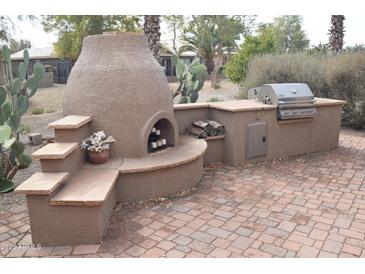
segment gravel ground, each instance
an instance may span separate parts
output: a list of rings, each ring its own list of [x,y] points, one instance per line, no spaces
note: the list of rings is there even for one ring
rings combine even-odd
[[[57,112],[55,113],[51,113],[39,115],[26,115],[22,117],[22,123],[23,123],[30,126],[30,131],[34,133],[37,132],[37,133],[41,133],[44,138],[49,138],[54,137],[54,134],[52,129],[48,129],[47,125],[50,123],[63,117],[62,112]],[[20,137],[22,141],[27,141],[27,137],[28,136],[24,135]]]
[[[20,195],[16,194],[13,192],[8,192],[10,193],[0,194],[0,211],[25,205],[26,203],[25,195]],[[26,169],[25,169],[18,171],[13,180],[16,186],[17,186],[27,179],[33,174],[38,171],[40,171],[40,165],[38,161],[34,161],[31,165],[31,166]],[[27,153],[31,153],[38,149],[40,147],[34,147],[27,145],[25,150]]]
[[[65,91],[65,85],[59,84],[55,84],[54,86],[47,88],[43,88],[38,90],[36,94],[31,98],[30,103],[29,109],[26,115],[31,115],[33,110],[39,108],[43,108],[44,113],[51,112],[63,112],[63,98]],[[206,81],[203,88],[199,93],[199,97],[198,102],[205,102],[214,97],[220,100],[233,100],[235,96],[239,91],[238,86],[228,80],[224,79],[221,82],[222,87],[219,89],[215,89],[210,87],[210,81]],[[169,83],[170,89],[175,90],[177,86],[177,83]]]
[[[61,84],[54,84],[54,86],[48,88],[44,88],[38,89],[36,94],[30,99],[30,103],[29,108],[26,114],[31,115],[33,110],[39,108],[43,108],[44,112],[44,113],[53,112],[62,112],[63,110],[63,98],[65,90],[65,85]]]

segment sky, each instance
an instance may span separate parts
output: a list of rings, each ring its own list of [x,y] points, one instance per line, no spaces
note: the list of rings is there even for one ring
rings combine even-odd
[[[14,34],[16,39],[25,39],[31,41],[32,47],[38,48],[52,46],[53,43],[57,41],[57,35],[54,33],[48,33],[44,32],[42,26],[38,23],[32,23],[28,21],[19,22],[14,18],[15,26]],[[302,26],[310,40],[310,45],[316,45],[320,43],[328,43],[328,30],[330,26],[330,16],[325,16],[318,14],[315,15],[303,15],[303,24]],[[364,23],[365,15],[351,15],[346,16],[345,25],[345,46],[349,46],[357,44],[365,44],[365,30]],[[162,36],[161,40],[168,44],[171,39],[166,26],[162,24],[161,29]],[[258,15],[256,21],[266,23],[271,22],[274,16],[268,15]]]

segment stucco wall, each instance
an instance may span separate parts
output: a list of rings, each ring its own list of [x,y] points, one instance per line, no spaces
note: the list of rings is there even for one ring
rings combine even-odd
[[[33,244],[40,244],[46,246],[50,245],[85,244],[96,244],[100,242],[106,231],[109,219],[116,202],[115,190],[113,189],[107,200],[101,206],[53,206],[49,204],[49,196],[45,195],[27,195],[27,201],[32,231],[32,240]]]
[[[223,150],[218,149],[208,142],[207,156],[208,154],[210,159],[224,159],[224,162],[230,164],[240,164],[246,161],[245,150],[247,129],[247,125],[256,121],[267,121],[267,137],[268,147],[266,156],[252,159],[251,160],[257,161],[326,150],[338,147],[342,104],[333,104],[317,104],[317,116],[311,119],[284,121],[278,121],[276,109],[269,109],[233,111],[229,111],[215,108],[213,104],[201,104],[194,106],[192,105],[184,107],[180,106],[175,106],[175,117],[178,124],[179,132],[184,132],[184,129],[194,121],[198,119],[211,119],[217,121],[225,126],[225,137],[223,143],[224,147]],[[205,162],[212,162],[207,157]]]
[[[208,105],[202,104],[197,104],[197,107],[193,108],[194,107],[183,109],[178,109],[180,110],[175,109],[174,114],[175,120],[177,121],[177,125],[179,134],[184,134],[187,127],[191,125],[192,122],[196,120],[205,119],[209,117],[209,110]]]
[[[138,172],[134,173],[120,174],[117,180],[116,186],[117,200],[121,202],[132,201],[146,200],[157,197],[174,194],[179,191],[189,189],[197,184],[200,180],[203,174],[203,157],[199,157],[199,158],[191,162],[173,167],[160,169],[146,172]]]

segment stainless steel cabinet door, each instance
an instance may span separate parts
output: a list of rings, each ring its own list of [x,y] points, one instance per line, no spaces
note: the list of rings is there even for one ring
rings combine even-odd
[[[249,159],[257,157],[264,156],[267,154],[267,122],[263,121],[259,121],[247,125],[247,127],[246,132],[247,130],[246,139],[246,159]]]

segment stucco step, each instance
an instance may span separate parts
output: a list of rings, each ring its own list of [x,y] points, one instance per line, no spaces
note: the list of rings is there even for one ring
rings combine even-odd
[[[48,125],[49,128],[58,129],[75,129],[79,128],[88,123],[92,120],[92,117],[90,116],[89,116],[70,115],[63,118],[53,122],[49,124]]]
[[[74,176],[70,178],[68,182],[50,201],[50,205],[62,205],[85,206],[97,206],[103,204],[107,199],[114,186],[119,173],[117,169],[103,169],[97,168],[93,169],[89,168],[81,168]]]
[[[29,179],[25,181],[19,186],[14,191],[19,194],[34,195],[50,195],[68,178],[69,174],[68,172],[57,172],[53,173],[49,172],[35,172]]]
[[[160,152],[150,154],[144,157],[140,158],[124,158],[123,162],[119,168],[120,173],[132,173],[145,172],[167,168],[182,165],[193,161],[197,159],[202,156],[205,152],[207,148],[207,144],[205,140],[201,139],[197,139],[189,136],[183,135],[179,135],[180,143],[173,147]]]
[[[32,156],[33,159],[43,159],[41,160],[50,159],[64,159],[70,154],[78,148],[79,144],[77,143],[50,143],[33,153]]]
[[[25,181],[19,186],[16,188],[15,192],[19,194],[34,195],[49,195],[53,193],[69,176],[69,172],[59,172],[51,173],[41,172],[37,172],[30,177],[30,178]]]

